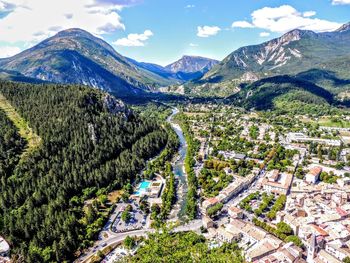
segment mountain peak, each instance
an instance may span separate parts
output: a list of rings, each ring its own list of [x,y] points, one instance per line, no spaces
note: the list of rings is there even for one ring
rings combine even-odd
[[[203,57],[197,56],[184,55],[182,58],[171,64],[167,66],[165,68],[174,73],[181,72],[189,73],[198,72],[206,72],[212,68],[212,67],[218,63],[218,61],[211,59]]]
[[[338,29],[337,28],[336,32],[344,32],[350,30],[350,22],[347,23],[343,25]]]
[[[55,36],[59,37],[70,36],[83,36],[92,37],[94,36],[90,33],[82,29],[78,28],[68,28],[70,29],[63,30],[57,33]]]

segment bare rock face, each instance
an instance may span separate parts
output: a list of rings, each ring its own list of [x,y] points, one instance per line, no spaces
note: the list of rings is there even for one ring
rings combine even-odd
[[[130,116],[131,112],[122,101],[117,99],[109,94],[106,94],[104,98],[103,99],[103,104],[106,109],[111,113],[115,115],[122,114],[127,118]]]

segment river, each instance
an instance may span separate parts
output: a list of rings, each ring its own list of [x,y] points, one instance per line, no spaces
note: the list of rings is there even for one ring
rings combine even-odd
[[[184,163],[187,152],[187,144],[183,132],[181,128],[178,124],[173,121],[174,116],[180,111],[176,108],[172,108],[172,114],[167,118],[167,122],[171,125],[173,129],[176,133],[179,139],[180,144],[176,158],[172,164],[175,176],[179,181],[177,196],[178,200],[175,206],[174,205],[173,213],[176,213],[176,218],[180,219],[180,220],[184,219],[186,202],[187,186],[187,178],[186,174],[184,170]]]

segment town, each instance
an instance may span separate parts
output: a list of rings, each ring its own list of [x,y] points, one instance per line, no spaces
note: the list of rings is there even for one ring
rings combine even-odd
[[[225,243],[237,243],[242,250],[246,262],[344,262],[350,258],[350,206],[348,202],[350,195],[350,149],[348,145],[350,138],[350,129],[349,116],[343,115],[338,118],[282,115],[266,112],[247,111],[227,105],[188,104],[173,112],[175,120],[171,120],[176,129],[182,128],[184,134],[177,132],[182,140],[187,139],[180,146],[180,156],[175,155],[174,160],[165,168],[153,169],[158,159],[150,161],[155,176],[149,177],[150,170],[145,171],[142,180],[121,195],[113,213],[95,245],[79,262],[91,259],[91,255],[100,251],[108,250],[102,262],[113,262],[136,252],[144,237],[150,233],[154,233],[161,222],[165,222],[172,232],[194,231],[202,235],[208,240],[210,248],[220,247]],[[191,188],[189,174],[193,174],[196,179],[196,214],[191,218],[186,212],[186,195],[184,189]],[[184,150],[193,154],[192,167],[185,167]]]

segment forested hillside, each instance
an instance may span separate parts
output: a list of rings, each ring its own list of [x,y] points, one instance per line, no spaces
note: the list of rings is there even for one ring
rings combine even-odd
[[[126,183],[134,180],[138,172],[144,168],[146,160],[158,153],[167,143],[167,133],[153,121],[145,119],[129,111],[123,103],[104,93],[81,86],[37,85],[0,82],[0,92],[11,104],[41,138],[42,142],[36,150],[18,161],[18,157],[25,143],[19,136],[14,127],[1,110],[0,113],[0,222],[0,233],[12,244],[14,253],[23,257],[26,262],[60,262],[73,259],[73,254],[77,249],[82,248],[93,238],[87,228],[94,223],[94,217],[87,218],[82,209],[84,200],[90,198],[103,187],[109,190],[122,187]]]

